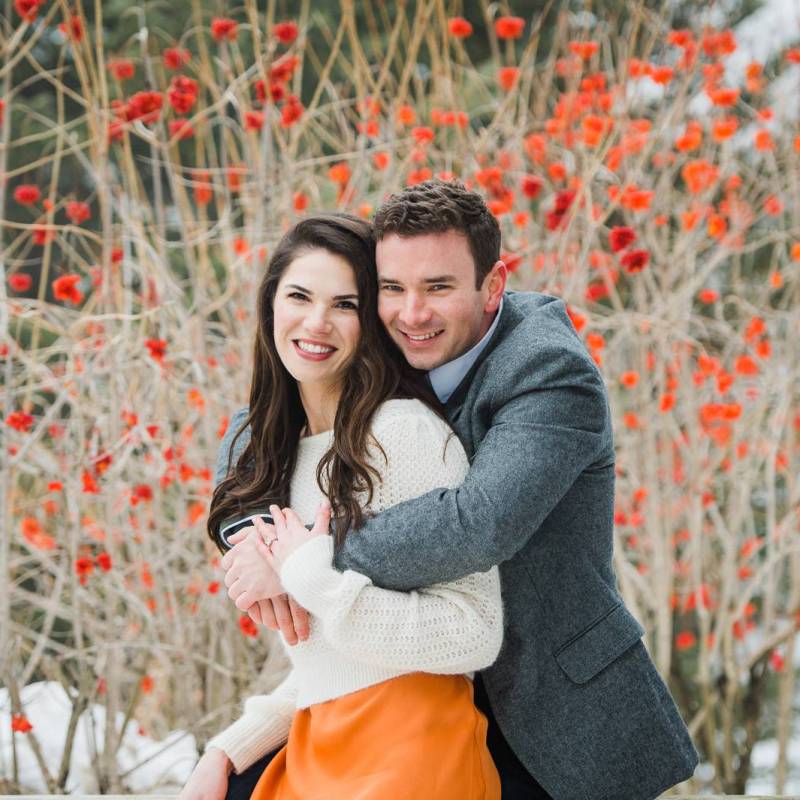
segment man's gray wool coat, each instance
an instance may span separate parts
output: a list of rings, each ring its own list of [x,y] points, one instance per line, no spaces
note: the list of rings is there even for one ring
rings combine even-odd
[[[650,800],[691,775],[699,759],[674,701],[640,640],[644,632],[619,595],[612,564],[615,457],[607,394],[601,375],[573,327],[561,300],[545,294],[508,292],[498,326],[484,351],[446,404],[445,412],[470,457],[471,469],[460,488],[436,490],[382,512],[346,538],[336,557],[336,567],[366,573],[378,586],[404,591],[450,580],[499,564],[505,617],[504,644],[496,663],[481,674],[498,724],[516,755],[554,800]],[[216,480],[225,476],[229,444],[248,414],[245,408],[234,414],[220,450]],[[248,430],[236,441],[233,464],[249,439]]]

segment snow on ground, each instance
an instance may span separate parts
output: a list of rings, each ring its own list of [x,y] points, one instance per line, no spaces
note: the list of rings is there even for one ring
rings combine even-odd
[[[128,726],[117,755],[120,774],[129,773],[123,779],[127,791],[141,794],[156,791],[177,791],[187,779],[198,757],[194,737],[181,731],[174,731],[162,742],[139,735],[135,719]],[[33,727],[50,773],[58,771],[62,756],[72,704],[64,688],[56,682],[41,682],[28,685],[21,690],[21,699],[25,715]],[[98,794],[98,788],[93,767],[98,749],[102,749],[105,726],[105,708],[93,705],[82,714],[78,723],[66,789],[71,794]],[[20,785],[29,793],[47,793],[47,788],[26,734],[15,734]],[[12,775],[11,712],[8,690],[0,688],[0,775],[10,779]],[[124,715],[119,713],[116,722],[117,731],[122,727]]]
[[[756,744],[753,750],[751,763],[753,776],[747,783],[747,793],[756,795],[761,794],[774,794],[776,790],[774,774],[778,756],[778,746],[776,740],[764,740]],[[800,735],[788,741],[787,759],[789,767],[789,775],[784,790],[784,795],[800,795]]]

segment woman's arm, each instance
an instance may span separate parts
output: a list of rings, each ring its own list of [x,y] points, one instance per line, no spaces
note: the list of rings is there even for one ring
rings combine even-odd
[[[240,718],[210,740],[207,744],[207,748],[216,748],[224,752],[233,764],[235,772],[239,774],[269,752],[276,749],[287,741],[292,718],[296,709],[297,687],[294,676],[291,671],[284,681],[271,694],[251,696],[244,702],[244,712]]]
[[[332,646],[360,660],[390,668],[455,674],[485,668],[494,662],[502,643],[503,621],[497,568],[410,592],[398,592],[374,586],[368,577],[353,571],[338,572],[333,566],[333,542],[330,536],[316,536],[293,552],[279,568],[284,589],[321,621],[322,633]],[[374,463],[383,479],[376,489],[374,511],[439,487],[458,485],[469,467],[463,448],[444,421],[412,402],[402,414],[395,403],[392,412],[376,418],[373,432],[386,458],[376,452]],[[347,536],[359,536],[357,529]]]
[[[496,566],[485,573],[476,573],[455,581],[409,592],[399,592],[374,586],[368,577],[352,571],[338,572],[333,566],[333,542],[331,536],[319,536],[298,549],[289,557],[281,570],[281,579],[287,591],[320,622],[323,635],[332,646],[360,661],[398,670],[415,670],[445,674],[457,674],[486,668],[495,661],[502,643],[503,627],[499,577]]]
[[[286,742],[292,718],[296,709],[297,687],[293,672],[290,672],[281,684],[269,694],[253,696],[245,700],[243,714],[233,723],[211,739],[206,746],[206,752],[215,749],[222,751],[232,764],[235,772],[240,774],[259,759]],[[219,448],[214,470],[214,486],[218,485],[226,476],[228,461],[234,436],[247,417],[248,408],[242,408],[235,412],[229,423]],[[238,440],[232,454],[233,466],[250,438],[250,432],[248,428]]]

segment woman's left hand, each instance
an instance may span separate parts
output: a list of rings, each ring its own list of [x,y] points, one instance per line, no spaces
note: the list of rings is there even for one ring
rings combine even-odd
[[[276,573],[279,574],[282,566],[293,552],[309,541],[320,536],[328,535],[331,511],[329,504],[325,500],[318,509],[313,528],[309,531],[291,508],[280,509],[277,505],[270,506],[270,512],[274,520],[274,534],[262,520],[255,518],[255,525],[265,543],[263,553]]]

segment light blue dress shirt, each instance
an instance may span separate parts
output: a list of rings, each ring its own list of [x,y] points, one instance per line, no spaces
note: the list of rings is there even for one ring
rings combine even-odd
[[[485,348],[497,326],[503,309],[504,298],[501,298],[501,302],[492,325],[480,341],[465,353],[453,360],[435,368],[428,373],[429,379],[438,398],[441,403],[446,403]]]

